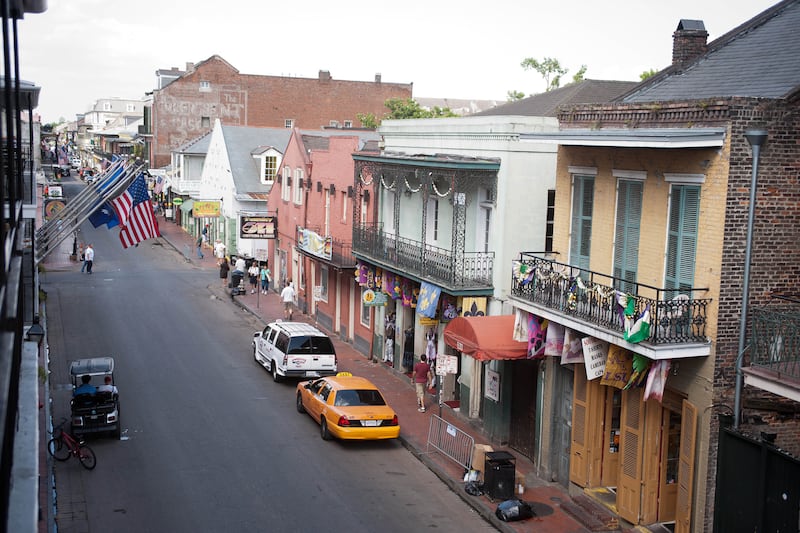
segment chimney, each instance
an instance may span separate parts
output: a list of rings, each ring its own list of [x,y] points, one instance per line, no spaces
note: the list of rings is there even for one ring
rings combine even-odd
[[[376,73],[375,76],[375,83],[380,84],[381,82],[382,76],[381,78],[381,73]]]
[[[695,20],[681,19],[673,36],[673,53],[672,64],[679,68],[706,53],[708,33],[705,28],[703,22],[699,20]]]
[[[186,62],[186,72],[188,73],[194,71],[194,63],[192,62]]]
[[[320,70],[319,73],[319,80],[322,81],[330,81],[332,78],[330,72],[327,70]]]

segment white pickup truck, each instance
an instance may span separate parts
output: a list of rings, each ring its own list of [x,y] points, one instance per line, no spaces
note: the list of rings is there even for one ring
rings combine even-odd
[[[254,332],[253,340],[254,360],[268,370],[272,375],[274,381],[278,382],[287,377],[309,378],[334,375],[337,373],[337,358],[333,344],[330,338],[314,326],[299,322],[286,322],[278,320],[269,324],[261,331]]]

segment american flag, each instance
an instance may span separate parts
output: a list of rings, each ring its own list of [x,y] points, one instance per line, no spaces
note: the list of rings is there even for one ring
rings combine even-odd
[[[163,190],[164,182],[164,178],[161,176],[157,176],[155,181],[154,192],[156,194],[160,194]]]
[[[144,176],[140,174],[123,194],[111,202],[119,220],[121,229],[119,237],[124,249],[148,239],[161,236],[150,200]]]

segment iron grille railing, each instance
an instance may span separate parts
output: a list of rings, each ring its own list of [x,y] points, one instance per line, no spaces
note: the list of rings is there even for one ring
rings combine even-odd
[[[751,323],[752,333],[750,352],[750,365],[768,370],[781,376],[800,381],[800,305],[778,305],[774,306],[754,307],[752,311],[752,319]]]
[[[463,257],[457,257],[452,251],[384,232],[379,225],[364,225],[354,227],[353,251],[368,256],[382,263],[394,266],[403,271],[446,287],[457,289],[474,288],[492,288],[494,252],[465,252]]]
[[[649,307],[651,320],[650,335],[644,342],[655,344],[704,343],[708,341],[705,333],[707,321],[707,309],[711,299],[694,297],[695,293],[707,291],[709,289],[687,288],[674,289],[653,287],[548,259],[529,252],[523,252],[513,266],[511,295],[529,301],[604,329],[621,334],[625,331],[624,313],[620,301],[620,296],[631,296],[634,301],[634,316],[638,317]]]

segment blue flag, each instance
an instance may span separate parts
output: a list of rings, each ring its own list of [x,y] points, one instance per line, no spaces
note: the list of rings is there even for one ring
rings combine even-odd
[[[423,281],[421,285],[417,301],[417,313],[428,318],[435,318],[439,298],[441,293],[441,288]]]
[[[105,224],[109,229],[119,224],[119,223],[114,210],[108,202],[104,202],[101,207],[89,216],[89,220],[95,228],[97,228]]]

